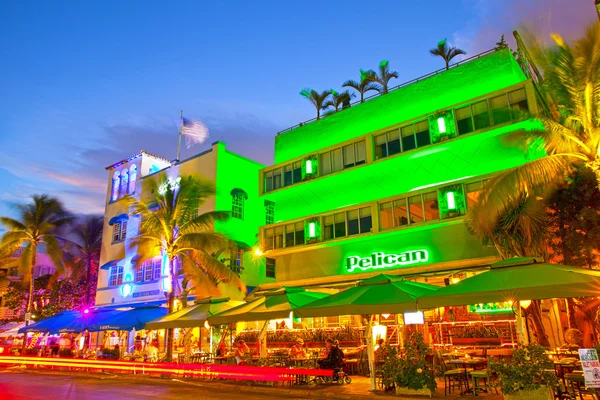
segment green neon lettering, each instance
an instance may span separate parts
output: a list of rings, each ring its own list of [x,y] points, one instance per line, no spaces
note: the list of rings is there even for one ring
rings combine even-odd
[[[412,250],[397,254],[388,254],[381,252],[374,252],[369,256],[365,257],[353,256],[348,256],[346,259],[346,268],[348,272],[352,272],[357,269],[364,271],[374,269],[391,268],[397,266],[403,266],[429,262],[429,254],[427,250],[421,249],[423,250]]]

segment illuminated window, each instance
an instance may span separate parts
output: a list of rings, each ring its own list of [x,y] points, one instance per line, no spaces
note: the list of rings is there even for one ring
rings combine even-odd
[[[392,202],[380,203],[380,229],[385,230],[383,229],[388,229],[394,227],[394,223],[392,206]]]
[[[124,169],[121,174],[120,193],[120,197],[127,195],[127,193],[129,186],[129,173],[127,169]]]
[[[265,215],[266,225],[272,224],[274,223],[275,203],[269,201],[265,201]]]
[[[408,198],[409,202],[410,222],[411,224],[423,222],[424,220],[423,210],[422,197],[419,195]]]
[[[265,251],[274,249],[274,228],[270,228],[272,229],[265,229],[264,240],[264,245],[263,243],[264,249]]]
[[[152,263],[153,275],[152,280],[157,280],[161,279],[162,275],[162,258],[156,258],[158,259],[154,259]]]
[[[243,220],[244,218],[244,205],[245,197],[242,193],[232,194],[232,217],[235,218]]]
[[[137,177],[137,169],[136,165],[132,165],[130,168],[129,177],[129,194],[134,194],[135,192],[136,183]]]
[[[408,217],[407,198],[402,198],[404,199],[394,200],[393,203],[394,226],[401,226],[408,225],[409,221]]]
[[[276,190],[282,187],[282,177],[281,172],[282,174],[281,168],[276,168],[278,169],[273,170],[273,190]]]
[[[123,266],[113,266],[110,268],[109,275],[109,286],[118,286],[122,284],[123,282]]]
[[[121,222],[121,233],[120,240],[123,241],[126,239],[127,233],[127,228],[128,222],[129,221],[125,220]]]
[[[113,225],[113,234],[112,241],[113,243],[118,242],[120,241],[121,235],[121,224],[118,222]]]
[[[265,258],[265,276],[271,278],[275,278],[276,276],[276,260],[271,258]]]
[[[140,265],[135,268],[135,275],[134,280],[136,283],[141,282],[143,282],[144,278],[144,264]]]
[[[471,113],[471,106],[460,108],[455,110],[455,117],[458,129],[458,133],[461,135],[473,132],[473,123]]]
[[[507,93],[490,99],[490,104],[492,111],[492,117],[495,125],[496,125],[508,122],[511,120],[511,116],[508,110],[508,106]]]
[[[423,194],[423,202],[425,218],[426,221],[436,220],[440,220],[440,212],[438,200],[438,196],[437,192],[432,192]]]
[[[113,175],[112,184],[112,190],[111,199],[112,201],[116,201],[119,197],[120,181],[120,174],[117,170]]]
[[[279,249],[279,248],[283,248],[283,232],[284,228],[283,226],[279,226],[274,228],[274,248]]]

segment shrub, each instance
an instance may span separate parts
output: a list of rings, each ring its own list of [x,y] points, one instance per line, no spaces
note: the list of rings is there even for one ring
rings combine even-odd
[[[430,352],[430,348],[424,341],[422,334],[415,332],[405,344],[405,355],[399,360],[396,378],[396,386],[416,390],[427,388],[433,392],[437,387],[437,383],[435,379],[435,375],[432,367],[426,358]]]

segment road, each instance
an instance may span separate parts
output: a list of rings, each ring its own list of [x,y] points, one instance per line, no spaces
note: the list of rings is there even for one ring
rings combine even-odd
[[[125,399],[129,400],[146,399],[177,400],[197,399],[210,400],[243,399],[273,400],[281,397],[281,393],[273,393],[269,395],[269,390],[265,387],[265,394],[249,393],[240,393],[234,386],[227,388],[187,384],[182,382],[165,381],[147,382],[138,382],[116,377],[96,377],[34,374],[28,373],[0,371],[0,400],[118,400]],[[286,400],[297,400],[302,398],[286,396]]]

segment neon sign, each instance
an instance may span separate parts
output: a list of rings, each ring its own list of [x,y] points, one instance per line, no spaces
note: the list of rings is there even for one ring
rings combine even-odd
[[[427,250],[421,249],[423,250],[414,250],[408,251],[398,254],[388,254],[381,252],[374,252],[368,257],[350,256],[346,258],[346,268],[349,272],[353,272],[357,269],[364,271],[375,269],[391,268],[422,263],[429,261],[429,254]]]

